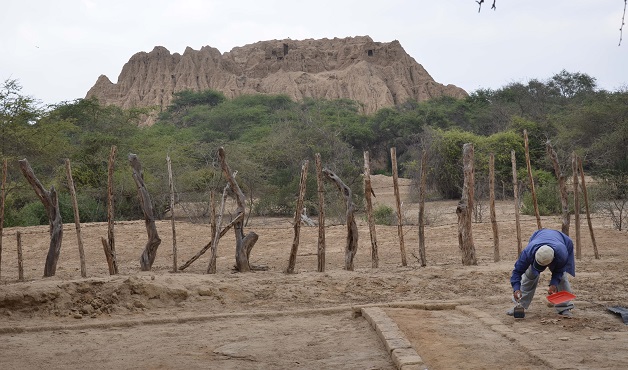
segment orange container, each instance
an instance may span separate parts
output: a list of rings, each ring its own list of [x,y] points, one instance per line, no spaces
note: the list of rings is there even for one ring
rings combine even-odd
[[[572,300],[573,299],[577,297],[573,294],[566,291],[561,291],[547,296],[547,300],[552,303],[557,304]]]

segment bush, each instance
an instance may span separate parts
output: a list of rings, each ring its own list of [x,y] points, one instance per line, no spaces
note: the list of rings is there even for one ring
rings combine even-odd
[[[392,207],[385,205],[378,205],[373,212],[374,219],[376,224],[385,225],[391,225],[396,224],[396,216],[394,211]]]
[[[543,185],[535,188],[537,199],[537,204],[539,209],[539,213],[541,216],[556,215],[562,214],[562,208],[559,195],[558,185],[554,182],[549,184]],[[523,196],[523,201],[522,213],[528,215],[535,215],[534,206],[531,192],[526,192]]]

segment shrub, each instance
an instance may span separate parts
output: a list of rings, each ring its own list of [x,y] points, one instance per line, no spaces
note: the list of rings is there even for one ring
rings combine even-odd
[[[396,224],[396,219],[395,221],[396,216],[394,211],[392,207],[385,205],[378,205],[373,212],[374,219],[376,224],[385,225],[391,225]]]

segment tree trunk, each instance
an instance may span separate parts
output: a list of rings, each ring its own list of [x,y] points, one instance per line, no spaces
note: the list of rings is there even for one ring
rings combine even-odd
[[[53,185],[49,191],[46,191],[35,176],[31,167],[27,160],[24,159],[19,161],[20,167],[23,174],[32,187],[45,208],[49,219],[50,231],[51,240],[44,271],[44,277],[50,277],[55,275],[57,262],[60,254],[63,232],[63,226],[59,206],[57,193]]]
[[[334,183],[345,198],[346,202],[346,219],[347,233],[345,255],[345,270],[353,271],[353,260],[357,251],[358,243],[358,231],[355,219],[355,205],[352,200],[352,190],[346,185],[345,185],[339,177],[329,169],[323,169],[323,173],[328,179]]]
[[[110,275],[118,274],[117,258],[115,248],[114,223],[115,223],[114,208],[113,180],[115,159],[117,151],[116,146],[112,146],[109,158],[108,167],[108,213],[107,211],[108,219],[108,239],[102,238],[103,247],[108,265]]]
[[[370,175],[370,160],[368,151],[364,151],[364,191],[366,203],[366,209],[369,227],[370,237],[371,243],[372,265],[373,269],[378,267],[378,252],[375,223],[373,215],[372,198],[370,197],[375,196],[372,187]]]
[[[581,245],[580,222],[580,207],[578,185],[578,157],[574,150],[572,154],[572,164],[573,178],[574,200],[574,218],[576,234],[575,238],[576,256],[577,259],[581,259]]]
[[[169,182],[170,202],[169,204],[171,215],[171,221],[173,244],[173,268],[172,273],[178,273],[177,262],[177,245],[176,238],[175,215],[175,209],[174,211],[175,203],[175,199],[173,178],[171,164],[171,160],[168,154],[166,159],[167,163],[168,175]]]
[[[592,223],[590,213],[589,207],[587,190],[586,185],[584,172],[583,170],[582,159],[578,157],[578,165],[581,178],[584,202],[585,202],[585,207],[587,218],[588,225],[593,246],[595,259],[600,259],[596,242]]]
[[[325,272],[325,228],[324,189],[321,157],[320,153],[316,153],[315,160],[317,175],[317,183],[318,203],[319,207],[318,214],[318,249],[317,247],[318,272]]]
[[[236,243],[236,269],[240,272],[247,272],[251,270],[249,262],[249,255],[258,238],[257,234],[251,232],[244,237],[243,223],[245,218],[245,203],[246,199],[242,191],[236,181],[226,161],[224,148],[220,147],[218,151],[222,170],[232,191],[237,204],[236,213],[236,218],[238,221],[234,224],[234,228]]]
[[[419,216],[418,214],[419,222],[419,228],[418,232],[419,240],[419,250],[420,262],[421,266],[425,267],[427,263],[426,262],[425,232],[425,209],[426,187],[427,165],[427,150],[424,149],[422,154],[421,165],[421,174],[419,196]]]
[[[546,149],[547,153],[551,160],[554,168],[555,174],[558,180],[559,186],[561,203],[562,211],[562,228],[561,230],[564,234],[569,235],[570,217],[567,191],[565,182],[565,178],[560,168],[558,160],[557,155],[549,141],[547,141],[546,145]]]
[[[299,186],[299,193],[295,211],[294,220],[294,237],[288,264],[287,273],[293,273],[295,267],[300,235],[301,213],[303,207],[306,185],[307,173],[309,161],[305,160],[302,166],[300,181]]]
[[[68,181],[68,186],[71,195],[74,214],[76,233],[77,231],[77,237],[80,260],[81,272],[81,276],[85,278],[87,275],[83,241],[81,234],[81,228],[79,211],[75,188],[72,175],[70,160],[66,159],[65,161],[66,165],[66,173]]]
[[[459,247],[462,253],[462,261],[463,265],[477,265],[477,261],[475,255],[475,251],[472,233],[472,216],[474,189],[474,150],[472,144],[466,143],[463,147],[463,160],[464,182],[463,186],[462,197],[457,207],[456,212],[458,216],[458,231]]]
[[[146,228],[148,236],[148,240],[144,250],[140,258],[140,263],[142,271],[150,271],[153,263],[156,256],[157,250],[161,242],[156,228],[152,201],[144,182],[142,168],[136,154],[129,154],[128,158],[133,171],[133,178],[136,184],[141,207],[144,215]]]

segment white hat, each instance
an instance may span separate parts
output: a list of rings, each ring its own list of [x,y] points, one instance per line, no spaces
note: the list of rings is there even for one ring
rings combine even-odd
[[[538,264],[542,266],[546,266],[548,265],[553,261],[554,257],[554,250],[548,245],[543,245],[536,251],[535,255],[535,259]]]

